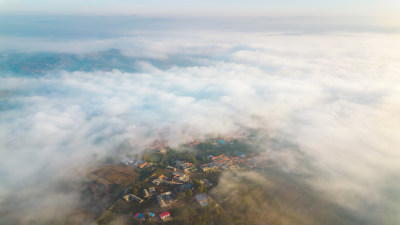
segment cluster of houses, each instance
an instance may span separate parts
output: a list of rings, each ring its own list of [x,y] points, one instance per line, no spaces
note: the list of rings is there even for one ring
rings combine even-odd
[[[189,177],[186,173],[178,171],[173,167],[171,167],[173,172],[168,174],[167,176],[163,174],[157,177],[151,182],[154,184],[164,183],[171,184],[175,184],[173,189],[170,191],[165,191],[161,193],[157,193],[156,187],[145,188],[141,190],[141,198],[133,194],[128,194],[123,197],[128,202],[136,202],[140,204],[146,199],[155,198],[158,204],[162,210],[167,210],[171,207],[173,207],[174,203],[177,202],[176,195],[173,194],[172,191],[179,193],[184,191],[188,189],[193,189],[192,183],[186,183],[189,181]],[[153,218],[156,220],[160,220],[164,222],[171,220],[171,215],[169,211],[165,211],[157,215],[152,212],[147,212],[147,215],[141,212],[137,212],[134,214],[134,218],[139,221],[144,221],[148,218]],[[194,197],[198,204],[202,207],[206,206],[209,204],[207,195],[205,193],[201,193],[194,196]],[[200,179],[200,182],[207,187],[212,185],[210,181],[206,179]],[[165,188],[159,187],[157,190],[162,190]],[[182,162],[181,165],[185,165],[186,162]]]
[[[253,154],[248,156],[244,155],[245,154],[238,153],[238,155],[234,157],[231,158],[231,160],[238,164],[238,165],[242,167],[253,168],[262,160],[261,156],[254,156]]]
[[[147,189],[143,189],[143,196],[144,198],[148,198],[153,197],[156,193],[156,191],[154,187],[151,187]]]
[[[149,146],[151,150],[153,150],[160,153],[165,153],[166,151],[167,146],[167,142],[165,141],[161,141],[157,140],[159,141],[155,141]]]
[[[157,195],[155,187],[149,187],[151,188],[146,188],[142,190],[143,198],[151,198],[155,196],[161,208],[163,208],[167,207],[172,203],[176,201],[177,200],[172,197],[172,193],[170,191],[162,193]],[[143,199],[133,194],[128,194],[123,197],[127,202],[136,202],[140,204],[144,201]],[[166,212],[163,212],[158,215],[161,220],[162,221],[166,221],[171,218],[170,217],[170,212],[168,211],[164,211]],[[139,212],[134,215],[134,218],[140,221],[145,221],[145,217],[146,218],[144,214],[140,212]],[[151,218],[155,217],[156,214],[152,212],[148,212],[149,217]]]
[[[175,167],[167,166],[168,172],[165,171],[150,182],[155,185],[166,184],[173,184],[174,188],[168,191],[163,187],[157,187],[158,194],[155,187],[146,188],[142,190],[143,199],[135,195],[131,194],[125,195],[124,199],[129,202],[135,202],[142,203],[144,199],[155,198],[160,208],[163,212],[158,214],[158,217],[152,212],[147,212],[148,216],[139,212],[135,214],[135,218],[140,221],[144,221],[147,216],[151,218],[155,217],[158,218],[162,221],[167,221],[171,219],[171,215],[169,211],[165,211],[174,206],[174,203],[177,201],[175,193],[183,192],[188,189],[193,189],[192,184],[188,183],[189,179],[188,173],[198,171],[194,164],[185,160],[175,161]],[[208,155],[209,162],[200,166],[200,171],[207,172],[220,169],[234,169],[240,167],[253,167],[257,165],[258,156],[251,155],[247,156],[237,152],[234,157],[229,157],[224,154],[216,156]],[[201,193],[194,196],[194,198],[201,207],[206,207],[209,203],[209,198],[206,193]],[[164,141],[157,141],[151,145],[150,149],[164,153],[169,149]],[[233,143],[229,137],[219,137],[211,138],[211,142],[215,145],[221,145]],[[127,165],[133,165],[139,168],[145,168],[153,165],[152,164],[144,161],[134,162],[127,160],[122,162]],[[208,179],[198,179],[205,187],[209,187],[213,185]],[[201,143],[197,140],[189,143],[189,146],[194,146]],[[157,211],[160,209],[153,209]]]
[[[172,175],[173,175],[173,179],[177,181],[183,182],[187,182],[189,180],[189,176],[187,174],[179,172],[173,172]]]
[[[170,212],[168,211],[164,211],[166,212],[163,212],[158,215],[161,220],[162,221],[164,222],[168,220],[169,218],[170,220]],[[143,213],[136,213],[134,216],[134,218],[140,221],[145,221],[145,217]],[[152,212],[149,212],[148,214],[150,218],[154,218],[156,214]]]
[[[172,193],[169,191],[160,194],[155,196],[161,208],[165,208],[170,206],[173,203],[177,200],[172,197]],[[202,207],[207,206],[209,203],[208,197],[205,193],[201,193],[194,196],[198,204]],[[167,221],[171,219],[171,215],[169,211],[165,211],[159,214],[158,215],[159,219],[163,222]],[[132,194],[129,194],[123,197],[129,202],[132,201],[135,201],[140,203],[144,200]],[[155,195],[155,189],[154,187],[146,189],[143,189],[143,194],[145,198],[150,197]],[[145,214],[140,212],[139,212],[134,215],[134,218],[140,221],[145,221],[146,219]],[[150,218],[155,218],[156,214],[152,212],[147,213]],[[192,185],[188,186],[190,188],[191,186]]]
[[[169,206],[169,204],[176,201],[171,196],[171,192],[166,192],[159,195],[157,195],[157,200],[162,208]],[[205,194],[206,193],[196,194],[195,198],[198,203],[201,207],[207,206],[209,203],[207,195]],[[171,219],[171,215],[169,211],[164,211],[158,215],[160,219],[164,222],[169,220]],[[136,220],[144,221],[145,217],[143,213],[136,213],[134,216]],[[155,217],[155,213],[151,212],[148,213],[148,214],[150,218],[151,218]]]
[[[234,164],[232,160],[223,154],[222,154],[218,156],[208,156],[208,157],[211,161],[210,163],[204,164],[200,166],[200,169],[204,172],[212,171],[220,168],[225,169],[232,169],[236,168],[236,164]]]
[[[195,164],[186,161],[186,160],[181,161],[177,160],[179,161],[175,161],[176,166],[181,169],[185,172],[193,172],[197,171],[197,168],[193,165]]]
[[[152,165],[151,163],[140,160],[136,162],[133,161],[127,158],[124,159],[120,161],[122,162],[119,162],[123,165],[128,166],[132,165],[142,169],[144,168],[151,167]]]
[[[207,157],[212,161],[210,163],[204,164],[200,166],[201,171],[206,172],[213,171],[219,169],[235,169],[241,167],[253,168],[257,166],[257,162],[258,163],[263,160],[260,156],[256,156],[253,154],[249,156],[244,155],[246,154],[238,153],[237,156],[232,157],[230,158],[222,154],[218,156],[213,156],[211,155]]]
[[[186,182],[190,179],[189,178],[186,174],[179,172],[173,172],[172,175],[172,177],[168,177],[164,175],[163,174],[158,177],[152,181],[152,184],[159,185],[163,183],[168,184],[183,184],[181,183]]]

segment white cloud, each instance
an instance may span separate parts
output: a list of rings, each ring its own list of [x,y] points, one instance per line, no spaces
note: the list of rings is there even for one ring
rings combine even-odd
[[[363,206],[376,207],[376,213],[382,212],[378,205],[392,205],[390,213],[399,212],[400,206],[387,197],[383,190],[389,184],[387,180],[400,176],[400,153],[396,150],[400,143],[400,103],[399,78],[400,36],[389,34],[352,34],[282,35],[268,33],[209,33],[187,33],[180,38],[163,36],[138,44],[139,48],[131,48],[130,41],[116,46],[131,57],[145,56],[167,61],[171,65],[165,69],[157,68],[145,61],[139,63],[141,71],[134,73],[122,72],[118,70],[90,72],[54,72],[38,77],[0,77],[0,84],[2,111],[0,115],[0,176],[7,178],[1,183],[0,194],[11,196],[15,187],[20,191],[38,187],[35,178],[42,172],[55,179],[63,172],[75,172],[75,168],[85,168],[94,153],[113,152],[122,143],[128,141],[134,146],[140,146],[161,133],[173,142],[185,141],[193,136],[211,133],[227,133],[243,126],[264,130],[271,136],[288,140],[298,145],[300,150],[310,159],[315,178],[309,181],[316,188],[329,194],[333,200],[348,207],[364,210]],[[178,66],[173,57],[180,54],[193,60],[197,66]],[[66,50],[70,44],[52,43]],[[21,182],[29,177],[32,182],[22,187]],[[121,40],[111,40],[105,49]],[[93,51],[98,47],[95,42],[88,50]],[[282,150],[282,156],[291,152]]]

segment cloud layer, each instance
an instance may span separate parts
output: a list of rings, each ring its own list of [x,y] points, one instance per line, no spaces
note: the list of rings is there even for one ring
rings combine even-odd
[[[69,178],[92,163],[94,155],[113,154],[128,146],[137,152],[152,139],[162,137],[174,143],[181,143],[194,137],[212,133],[228,133],[244,127],[258,129],[269,137],[294,143],[311,165],[312,170],[306,170],[295,163],[288,171],[305,173],[311,176],[307,181],[316,189],[327,194],[327,198],[349,208],[367,213],[376,221],[399,222],[399,190],[400,153],[396,150],[400,143],[400,77],[400,43],[398,34],[362,33],[299,34],[231,32],[180,32],[176,35],[146,32],[140,35],[118,39],[107,39],[106,45],[86,44],[75,53],[83,57],[87,54],[117,47],[126,58],[133,59],[136,72],[123,71],[116,66],[108,71],[99,70],[94,65],[90,72],[55,70],[39,76],[20,76],[13,74],[3,74],[0,79],[0,199],[1,213],[20,211],[27,212],[27,217],[43,216],[32,212],[31,203],[9,206],[8,201],[22,192],[35,201],[39,195],[44,209],[73,207],[74,191],[56,192],[59,182]],[[70,45],[65,42],[52,42],[43,50],[68,49]],[[45,195],[46,191],[69,200],[70,204],[54,206],[53,195]],[[267,138],[260,148],[269,153],[271,146]],[[2,217],[6,223],[15,219],[15,214]],[[273,149],[290,155],[290,149]]]

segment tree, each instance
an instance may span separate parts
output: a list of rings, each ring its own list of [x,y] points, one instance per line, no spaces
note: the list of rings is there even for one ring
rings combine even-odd
[[[197,159],[193,156],[192,155],[191,160],[194,164],[198,164],[198,163]]]
[[[193,179],[193,182],[195,187],[198,191],[202,193],[207,191],[206,187],[197,179]]]
[[[185,197],[188,198],[192,197],[193,195],[193,193],[191,189],[187,189],[185,192]]]
[[[216,214],[218,215],[222,215],[223,212],[222,207],[218,206],[216,208]]]
[[[200,183],[197,188],[199,192],[203,193],[207,191],[206,187],[202,184]]]

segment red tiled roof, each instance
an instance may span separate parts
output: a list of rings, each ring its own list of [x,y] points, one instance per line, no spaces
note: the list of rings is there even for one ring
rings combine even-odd
[[[211,160],[216,160],[222,157],[224,157],[224,154],[220,154],[222,155],[216,156],[211,158]]]
[[[143,164],[139,165],[139,168],[142,168],[150,163],[147,162],[144,162]]]
[[[171,212],[168,211],[164,212],[158,215],[162,218],[166,216],[169,216],[171,214],[169,213]]]

